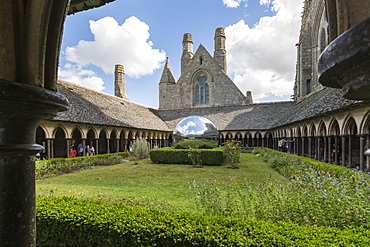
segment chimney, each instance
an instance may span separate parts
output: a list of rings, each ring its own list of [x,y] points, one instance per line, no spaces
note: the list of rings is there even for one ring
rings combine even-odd
[[[193,45],[192,36],[190,33],[186,33],[185,35],[184,33],[182,45],[183,45],[183,51],[181,59],[181,72],[183,72],[186,67],[193,57]]]
[[[115,81],[114,85],[115,89],[115,96],[123,99],[128,100],[127,94],[126,91],[124,76],[124,66],[122,65],[117,64],[116,66],[115,64]]]
[[[251,91],[248,91],[246,92],[247,104],[253,104],[252,92]]]
[[[214,58],[218,63],[224,71],[226,74],[226,38],[224,30],[224,28],[220,27],[218,28],[217,28],[215,32],[214,43]]]

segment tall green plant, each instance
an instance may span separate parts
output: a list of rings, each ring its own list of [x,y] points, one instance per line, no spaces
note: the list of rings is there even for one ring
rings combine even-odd
[[[201,152],[201,151],[198,146],[195,146],[195,148],[192,148],[189,146],[190,151],[188,152],[188,156],[190,159],[194,167],[202,167]]]
[[[224,154],[227,164],[231,165],[232,168],[238,168],[238,165],[237,165],[240,161],[240,150],[239,141],[229,140],[228,141],[224,143],[223,150]]]
[[[149,158],[150,146],[149,142],[148,142],[144,139],[139,139],[135,141],[132,147],[134,156],[139,159],[144,159]]]

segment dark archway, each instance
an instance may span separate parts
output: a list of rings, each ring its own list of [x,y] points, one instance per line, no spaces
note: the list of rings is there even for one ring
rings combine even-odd
[[[60,127],[58,127],[55,132],[54,147],[54,157],[57,158],[66,158],[68,157],[67,154],[68,151],[66,139],[64,130]]]

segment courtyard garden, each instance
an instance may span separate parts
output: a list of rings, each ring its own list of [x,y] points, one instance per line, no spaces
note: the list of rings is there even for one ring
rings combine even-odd
[[[116,154],[115,161],[119,164],[113,165],[96,162],[96,166],[77,168],[78,172],[66,171],[61,176],[59,172],[51,172],[49,177],[46,173],[37,182],[37,233],[39,246],[363,246],[370,245],[369,231],[370,227],[370,179],[368,175],[344,168],[262,148],[241,149],[238,162],[226,159],[224,165],[195,165],[191,157],[208,149],[200,149],[198,144],[185,151],[190,160],[189,164],[156,164],[150,159],[135,159],[126,153]],[[174,151],[176,157],[180,157],[181,147]],[[154,150],[160,152],[165,149]]]

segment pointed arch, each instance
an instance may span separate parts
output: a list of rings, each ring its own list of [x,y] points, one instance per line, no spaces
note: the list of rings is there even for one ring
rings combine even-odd
[[[370,108],[364,115],[364,116],[360,125],[360,126],[359,130],[360,128],[361,133],[366,134],[370,134]]]
[[[340,128],[338,122],[336,118],[333,118],[329,124],[328,133],[330,135],[334,135],[336,136],[340,134]]]

